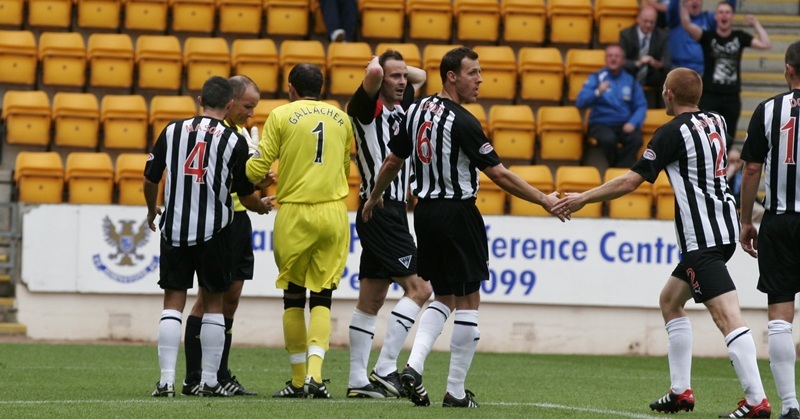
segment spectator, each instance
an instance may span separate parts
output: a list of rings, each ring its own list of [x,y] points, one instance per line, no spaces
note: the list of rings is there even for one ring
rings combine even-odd
[[[333,42],[351,42],[355,41],[357,26],[358,9],[356,0],[319,0],[322,16],[325,23],[329,39]]]
[[[663,107],[660,92],[664,82],[667,69],[671,66],[667,46],[667,32],[655,26],[657,10],[650,6],[644,6],[637,17],[637,23],[628,28],[624,29],[620,32],[620,43],[625,55],[624,69],[635,76],[639,84],[650,88],[646,93],[648,101],[648,107],[653,108]]]
[[[680,16],[681,0],[670,1],[667,11],[668,39],[669,52],[673,68],[682,67],[693,69],[699,74],[703,75],[704,62],[702,49],[698,43],[689,36],[682,26]],[[716,30],[716,25],[713,12],[702,12],[702,0],[688,0],[686,4],[691,22],[697,25],[704,30]],[[735,9],[736,0],[727,0],[731,7]]]
[[[669,0],[647,0],[647,5],[653,7],[657,12],[656,27],[662,29],[667,29],[666,15],[670,2]]]
[[[606,67],[589,76],[577,98],[576,104],[580,109],[591,109],[588,122],[588,135],[596,139],[604,154],[610,167],[631,167],[643,142],[641,131],[647,108],[647,104],[641,87],[632,75],[623,70],[624,58],[622,48],[618,45],[611,45],[606,48]],[[619,149],[618,144],[623,145]]]

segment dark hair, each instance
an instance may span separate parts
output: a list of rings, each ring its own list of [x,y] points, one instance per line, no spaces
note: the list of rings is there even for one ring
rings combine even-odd
[[[313,64],[305,63],[301,63],[294,66],[290,72],[288,77],[288,81],[294,88],[300,97],[312,97],[319,100],[323,83],[323,76],[320,68]]]
[[[236,75],[229,78],[228,80],[232,87],[233,91],[233,98],[237,100],[241,99],[244,95],[247,89],[252,86],[256,91],[260,93],[258,88],[254,81],[245,75]]]
[[[440,66],[440,74],[443,85],[447,79],[447,73],[451,71],[455,73],[460,73],[462,61],[465,57],[472,60],[477,60],[479,55],[471,49],[466,47],[458,47],[447,52],[442,58]]]
[[[399,51],[388,49],[379,56],[379,64],[383,69],[386,61],[390,60],[405,61],[402,55]]]
[[[203,85],[201,92],[201,98],[203,106],[214,109],[224,109],[227,104],[233,99],[233,89],[230,82],[226,78],[218,76],[211,76]]]
[[[800,77],[800,41],[794,41],[787,49],[785,55],[785,63],[789,65],[793,68],[795,73],[795,77]]]

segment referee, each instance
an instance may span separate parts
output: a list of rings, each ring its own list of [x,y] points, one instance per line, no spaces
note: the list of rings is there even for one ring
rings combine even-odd
[[[768,343],[771,369],[782,404],[781,419],[800,419],[800,413],[795,385],[795,364],[796,354],[792,334],[796,295],[800,290],[800,248],[800,173],[797,168],[800,128],[800,40],[788,46],[785,55],[785,77],[790,90],[767,100],[757,106],[751,119],[741,157],[746,163],[742,174],[741,208],[742,229],[740,239],[743,249],[758,260],[760,275],[757,288],[768,296]],[[759,231],[753,223],[753,208],[762,170],[764,164],[766,192],[765,209]]]
[[[193,287],[193,279],[196,272],[203,297],[203,318],[200,332],[203,364],[199,396],[232,396],[216,379],[225,341],[225,324],[222,312],[224,295],[231,285],[230,224],[233,218],[230,193],[237,192],[244,206],[261,214],[268,213],[273,205],[268,198],[259,199],[245,173],[248,147],[245,138],[226,126],[223,120],[233,102],[233,89],[227,79],[215,76],[207,80],[202,87],[199,103],[203,110],[201,116],[170,122],[160,134],[145,166],[144,193],[148,209],[147,219],[151,230],[156,231],[155,219],[160,214],[160,286],[164,291],[164,303],[158,332],[158,351],[161,377],[152,396],[157,397],[173,397],[177,356],[181,338],[181,320],[186,301],[186,290]],[[156,206],[159,183],[165,171],[167,176],[164,196],[165,210]]]

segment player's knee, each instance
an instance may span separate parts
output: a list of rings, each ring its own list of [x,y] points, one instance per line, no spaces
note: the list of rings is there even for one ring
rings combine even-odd
[[[332,302],[332,290],[323,290],[319,292],[311,292],[310,294],[309,305],[310,309],[320,306],[330,309]]]
[[[429,282],[425,281],[418,277],[412,277],[416,279],[406,282],[406,296],[419,305],[423,305],[432,295],[432,288]]]

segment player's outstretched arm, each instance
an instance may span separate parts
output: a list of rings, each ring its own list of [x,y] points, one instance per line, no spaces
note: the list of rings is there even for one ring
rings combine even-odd
[[[541,206],[550,213],[558,218],[563,222],[570,217],[552,211],[553,206],[557,201],[558,195],[556,191],[548,195],[527,183],[518,176],[509,170],[501,163],[495,166],[485,168],[483,172],[496,184],[512,195]]]
[[[637,189],[645,179],[639,174],[633,171],[630,171],[625,174],[590,190],[579,194],[567,193],[553,208],[553,212],[564,215],[568,215],[581,209],[585,204],[607,201],[623,196]]]

